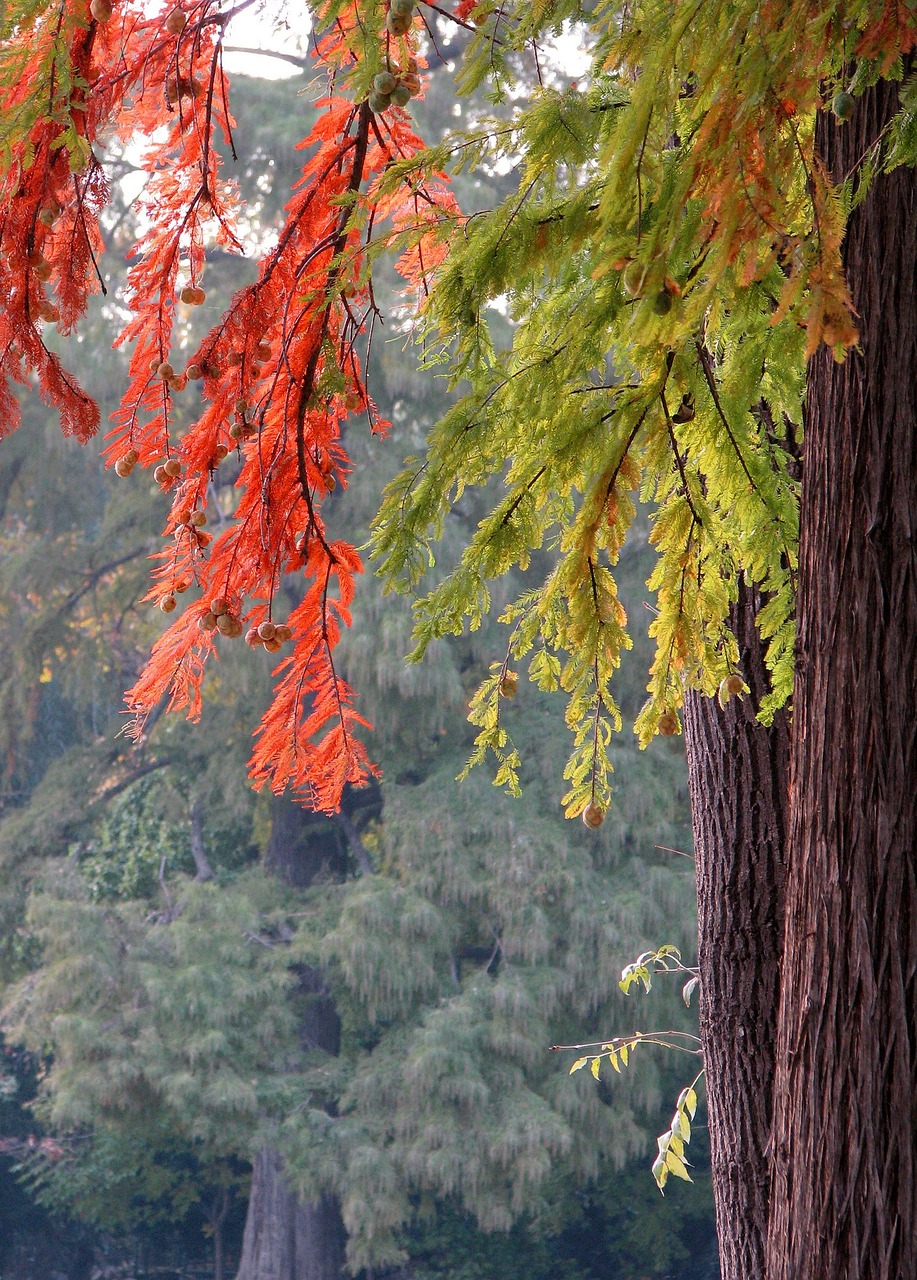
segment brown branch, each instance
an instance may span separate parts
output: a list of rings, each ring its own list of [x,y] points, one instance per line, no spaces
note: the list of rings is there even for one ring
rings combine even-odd
[[[684,462],[679,451],[670,414],[665,396],[664,390],[660,396],[670,442],[680,476],[685,497],[693,518],[699,526],[703,527],[702,522],[694,506],[690,493]]]
[[[284,61],[296,66],[301,70],[305,71],[310,66],[310,59],[279,51],[243,46],[222,45],[223,53],[250,55],[261,57],[272,58]]]
[[[303,497],[312,515],[311,495],[308,483],[304,427],[306,411],[311,396],[323,342],[328,329],[333,289],[341,273],[340,256],[345,246],[351,215],[350,208],[344,208],[332,245],[331,263],[326,278],[325,289],[327,300],[320,327],[301,385],[297,410],[296,430],[298,477]],[[367,102],[360,104],[356,138],[349,144],[354,146],[354,158],[347,190],[349,194],[356,193],[361,186],[369,139],[369,131],[372,115]]]
[[[153,761],[148,761],[137,767],[116,783],[112,784],[97,795],[93,800],[93,804],[102,805],[111,800],[145,776],[154,771],[171,766],[175,761],[175,757],[165,756]]]
[[[796,592],[796,575],[792,567],[792,557],[781,527],[779,516],[769,508],[768,502],[752,476],[724,410],[720,398],[709,351],[699,339],[695,336],[694,343],[699,359],[704,378],[710,392],[716,412],[743,471],[753,491],[759,499],[764,509],[773,522],[781,542],[793,591]]]
[[[659,1037],[676,1037],[700,1045],[699,1037],[693,1034],[673,1029],[646,1032],[638,1032],[631,1035],[612,1036],[603,1041],[555,1045],[550,1046],[551,1052],[566,1051],[574,1051],[594,1049],[599,1050],[606,1050],[622,1043],[641,1043],[661,1044]],[[700,1053],[700,1047],[696,1050],[687,1050],[691,1052]],[[663,1044],[663,1047],[683,1047],[675,1045],[667,1046]]]
[[[59,610],[62,614],[70,611],[79,601],[86,594],[94,588],[102,577],[127,563],[147,553],[147,547],[140,547],[128,553],[93,570],[86,571],[84,584],[68,596]]]

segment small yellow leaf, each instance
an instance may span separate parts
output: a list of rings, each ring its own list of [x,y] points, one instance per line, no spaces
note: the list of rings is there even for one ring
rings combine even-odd
[[[680,1093],[677,1103],[678,1110],[686,1111],[691,1119],[695,1116],[698,1101],[696,1092],[692,1087],[688,1087]]]
[[[671,1132],[681,1138],[686,1142],[690,1141],[691,1127],[686,1113],[679,1109],[672,1118]]]
[[[666,1168],[675,1176],[681,1179],[689,1182],[693,1182],[683,1160],[680,1158],[669,1148],[664,1158]]]

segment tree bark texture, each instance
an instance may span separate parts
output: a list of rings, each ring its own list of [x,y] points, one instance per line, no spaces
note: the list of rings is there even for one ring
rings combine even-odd
[[[337,1198],[328,1194],[311,1203],[301,1201],[285,1176],[280,1152],[267,1147],[255,1155],[241,1259],[236,1280],[341,1280],[344,1268],[346,1235]],[[272,826],[264,861],[268,869],[292,886],[303,887],[330,869],[333,859],[314,816],[284,796],[272,798]],[[304,1046],[336,1056],[340,1050],[340,1020],[320,970],[302,965],[299,975],[299,990],[304,1002],[300,1031]],[[318,838],[309,841],[310,828]]]
[[[328,1196],[308,1205],[300,1201],[285,1179],[280,1156],[275,1150],[267,1149],[256,1154],[240,1265],[236,1280],[340,1280],[344,1259],[344,1231],[337,1202]]]
[[[838,365],[824,349],[810,364],[806,414],[792,766],[792,815],[787,871],[786,927],[775,1105],[775,1149],[767,1280],[913,1280],[917,1275],[917,684],[917,177],[911,168],[878,177],[869,196],[851,215],[844,258],[860,332],[860,350]],[[855,168],[897,108],[896,86],[882,82],[865,93],[847,125],[820,117],[815,148],[837,181]]]
[[[684,714],[697,879],[700,987],[700,1029],[704,1059],[712,1173],[722,1280],[759,1280],[764,1275],[769,1193],[769,1150],[779,990],[778,976],[782,927],[785,832],[788,802],[789,743],[786,716],[781,713],[769,729],[756,722],[758,705],[770,686],[755,618],[761,599],[743,583],[731,619],[739,645],[741,670],[751,693],[742,700],[732,698],[725,707],[696,693],[687,695]]]

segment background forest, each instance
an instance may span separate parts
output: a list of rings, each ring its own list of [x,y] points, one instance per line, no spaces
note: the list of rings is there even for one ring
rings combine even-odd
[[[681,739],[657,740],[643,753],[625,733],[615,747],[616,803],[598,832],[562,818],[559,779],[566,735],[561,708],[528,685],[508,713],[523,760],[523,800],[504,797],[482,769],[455,783],[472,746],[466,703],[506,644],[493,622],[463,640],[437,642],[422,667],[409,667],[411,607],[364,576],[341,660],[372,724],[382,783],[348,793],[339,816],[316,815],[248,788],[249,727],[268,697],[270,656],[224,645],[199,726],[159,717],[137,747],[118,736],[123,695],[164,621],[153,606],[138,605],[167,504],[149,476],[119,480],[88,450],[64,439],[37,399],[24,398],[25,426],[0,449],[0,1002],[5,1008],[0,1100],[0,1275],[5,1279],[110,1270],[227,1276],[238,1266],[253,1163],[276,1161],[299,1196],[322,1207],[323,1229],[340,1232],[353,1273],[476,1280],[709,1277],[717,1271],[701,1129],[694,1141],[695,1181],[660,1198],[648,1171],[656,1141],[696,1063],[646,1048],[623,1074],[597,1082],[548,1047],[644,1028],[694,1028],[676,986],[624,998],[616,986],[622,967],[647,947],[669,942],[693,954],[694,902],[690,859],[690,830]],[[443,410],[442,391],[394,320],[374,335],[368,384],[393,429],[386,441],[349,427],[355,480],[324,507],[337,535],[363,544],[383,486]],[[235,77],[236,175],[248,198],[251,244],[271,235],[300,164],[294,147],[311,123],[306,74],[275,82]],[[114,406],[122,356],[110,350],[125,246],[131,242],[130,153],[108,227],[108,292],[81,333],[79,363],[103,410]],[[188,332],[214,320],[248,277],[246,260],[215,253],[208,266],[208,303],[183,317]],[[623,602],[633,620],[642,615],[649,561],[634,538],[619,567]],[[436,78],[418,112],[431,139],[456,121],[449,77]],[[625,720],[638,712],[650,657],[637,641],[618,686]],[[512,173],[460,178],[463,208],[490,205],[512,188]],[[231,470],[221,467],[211,506],[213,523],[235,502]],[[487,496],[468,495],[457,518],[474,526]],[[451,563],[448,530],[436,571]]]

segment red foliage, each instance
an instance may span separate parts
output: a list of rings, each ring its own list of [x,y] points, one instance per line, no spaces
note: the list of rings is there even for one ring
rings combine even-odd
[[[284,574],[302,575],[306,593],[289,620],[293,650],[277,665],[275,696],[258,729],[251,776],[279,792],[290,786],[317,808],[335,809],[345,783],[357,783],[374,770],[356,732],[366,725],[334,666],[334,652],[362,564],[353,548],[328,538],[322,516],[323,498],[348,475],[340,425],[352,412],[367,414],[375,431],[383,430],[363,380],[356,342],[372,309],[361,228],[387,225],[403,246],[400,267],[411,289],[423,294],[458,212],[444,180],[380,196],[378,180],[390,164],[423,149],[406,113],[395,106],[378,114],[335,93],[319,104],[324,109],[303,147],[308,155],[276,246],[263,258],[257,282],[240,291],[182,372],[170,357],[178,298],[196,301],[209,243],[235,247],[232,189],[220,177],[215,131],[231,136],[227,86],[220,62],[218,12],[209,0],[188,6],[183,26],[127,0],[104,22],[89,15],[82,0],[36,20],[32,69],[67,89],[53,122],[42,117],[23,133],[16,162],[0,187],[0,284],[11,303],[0,316],[0,416],[13,426],[15,406],[7,381],[37,374],[42,393],[60,411],[64,428],[86,439],[96,428],[99,411],[41,340],[44,322],[72,329],[96,283],[95,258],[101,247],[97,218],[109,192],[95,154],[103,130],[148,143],[142,163],[149,175],[142,202],[142,233],[129,274],[129,319],[118,341],[132,345],[129,382],[107,438],[106,459],[121,472],[152,464],[173,502],[148,598],[175,607],[174,591],[194,584],[200,591],[157,641],[145,670],[127,695],[135,737],[160,701],[198,717],[205,666],[221,633],[228,640],[271,619],[272,603]],[[238,503],[228,527],[213,542],[202,526],[212,471],[233,448],[241,456]],[[332,73],[346,71],[365,50],[366,32],[352,7],[336,11],[316,54]],[[196,374],[202,381],[204,409],[181,439],[172,426],[173,399]],[[405,67],[415,55],[413,30],[400,38],[377,35],[387,65]],[[27,80],[0,104],[10,110],[34,100],[35,82]],[[57,314],[41,305],[53,287]]]
[[[43,398],[59,412],[63,431],[86,441],[98,428],[99,414],[96,405],[43,342],[43,326],[52,319],[69,329],[84,309],[88,292],[95,287],[95,256],[100,247],[97,215],[109,196],[103,173],[87,155],[92,113],[86,110],[86,94],[77,81],[69,93],[62,93],[62,84],[91,76],[95,31],[80,20],[79,6],[61,8],[21,34],[28,39],[28,57],[21,57],[21,75],[4,94],[0,108],[13,125],[12,155],[0,174],[0,295],[5,301],[0,313],[0,435],[5,435],[19,424],[19,408],[9,386],[11,380],[27,384],[34,376]],[[37,94],[45,98],[50,110],[33,118],[32,106]]]

